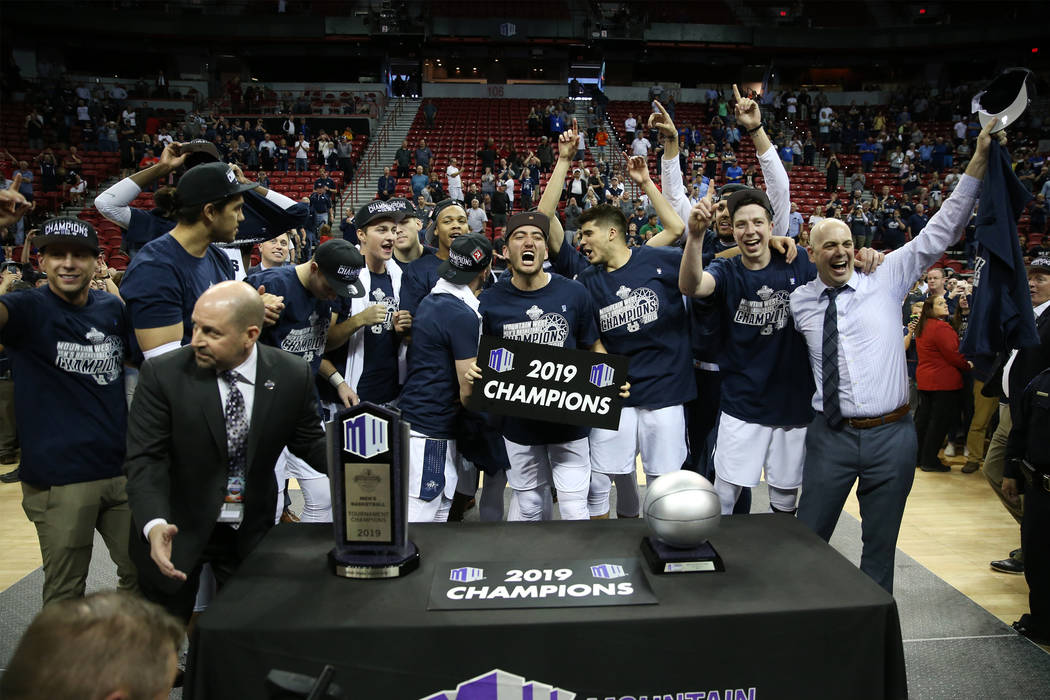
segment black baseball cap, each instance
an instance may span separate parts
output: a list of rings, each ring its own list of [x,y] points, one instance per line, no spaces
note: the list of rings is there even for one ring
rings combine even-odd
[[[507,221],[506,230],[507,237],[522,226],[531,225],[540,229],[546,239],[549,235],[549,228],[550,222],[549,217],[542,213],[537,211],[530,211],[512,215]]]
[[[479,234],[467,234],[456,237],[451,244],[449,254],[449,259],[441,264],[438,269],[438,274],[444,279],[454,284],[467,284],[477,276],[479,272],[487,268],[492,260],[492,244],[487,238]]]
[[[756,204],[763,207],[769,214],[771,220],[774,215],[773,209],[765,192],[756,188],[748,188],[733,193],[727,201],[727,205],[730,217],[732,218],[740,207],[752,204]]]
[[[315,251],[313,259],[331,287],[342,298],[359,298],[367,293],[359,279],[360,271],[365,265],[365,261],[361,253],[353,244],[343,239],[331,239],[321,244]]]
[[[187,170],[202,164],[219,161],[221,161],[220,153],[214,143],[205,139],[195,139],[180,145],[179,152],[187,156],[183,164]]]
[[[241,194],[259,187],[257,182],[240,183],[234,171],[227,163],[215,162],[195,166],[187,171],[178,182],[176,189],[176,200],[179,208],[215,202],[237,194]]]
[[[95,254],[99,254],[99,248],[97,234],[93,225],[86,221],[71,217],[58,217],[49,219],[43,223],[39,232],[34,238],[34,243],[40,251],[52,243],[66,243],[77,244],[89,249]]]
[[[388,200],[387,203],[398,209],[400,215],[398,221],[408,218],[415,218],[425,222],[427,215],[419,211],[410,200],[406,198],[395,197]]]
[[[370,224],[380,220],[390,220],[396,222],[401,221],[405,215],[405,207],[402,203],[404,199],[398,198],[399,202],[393,199],[386,201],[377,199],[368,202],[357,210],[353,222],[359,229],[363,229]]]
[[[1030,262],[1028,266],[1028,272],[1036,270],[1048,273],[1050,273],[1050,257],[1045,254],[1041,254]]]

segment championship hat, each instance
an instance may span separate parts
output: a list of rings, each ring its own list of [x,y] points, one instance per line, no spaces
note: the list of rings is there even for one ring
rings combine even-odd
[[[1014,123],[1026,109],[1030,102],[1028,94],[1027,80],[1032,72],[1023,68],[1012,68],[1005,70],[990,83],[985,90],[973,96],[971,104],[972,110],[977,115],[982,128],[995,117],[1000,121],[990,133],[995,133]]]
[[[456,237],[451,244],[449,254],[449,259],[441,264],[438,269],[439,276],[454,284],[467,284],[491,263],[493,250],[491,242],[485,237],[479,234],[467,234]]]
[[[358,277],[365,264],[364,258],[358,249],[348,241],[341,239],[332,239],[323,243],[316,249],[313,259],[329,284],[340,297],[349,298],[363,297],[367,293]]]
[[[234,171],[227,163],[216,162],[199,165],[186,171],[178,182],[176,189],[176,200],[179,208],[218,201],[230,196],[244,193],[260,186],[257,182],[240,183]]]
[[[404,200],[398,201],[393,200],[386,201],[377,199],[367,203],[358,209],[353,222],[359,229],[363,229],[375,221],[390,220],[397,222],[404,218],[405,208]]]
[[[53,243],[67,243],[76,244],[89,249],[95,254],[99,254],[99,248],[96,230],[93,225],[86,221],[70,217],[56,217],[45,221],[41,227],[40,231],[34,238],[34,243],[38,249],[42,250],[47,246]]]
[[[189,169],[205,163],[221,161],[222,159],[218,150],[214,143],[204,139],[195,139],[180,145],[180,154],[187,154],[184,164],[185,169]]]
[[[1028,268],[1029,272],[1036,270],[1048,273],[1050,273],[1050,256],[1044,253],[1035,258],[1029,263]]]

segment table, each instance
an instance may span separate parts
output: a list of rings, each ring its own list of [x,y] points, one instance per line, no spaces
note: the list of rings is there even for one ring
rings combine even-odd
[[[187,698],[265,698],[264,677],[271,667],[316,676],[326,662],[336,667],[335,681],[354,698],[423,698],[495,669],[576,693],[576,699],[768,700],[774,698],[907,698],[906,678],[897,607],[891,597],[794,518],[777,514],[726,517],[711,541],[725,561],[725,573],[646,575],[659,605],[508,610],[427,611],[433,573],[440,561],[543,561],[597,557],[642,557],[638,545],[647,531],[643,520],[528,523],[462,523],[410,525],[410,536],[423,553],[420,569],[401,579],[380,581],[341,580],[328,572],[325,555],[334,543],[329,525],[281,524],[271,531],[200,618],[193,635],[186,684]]]

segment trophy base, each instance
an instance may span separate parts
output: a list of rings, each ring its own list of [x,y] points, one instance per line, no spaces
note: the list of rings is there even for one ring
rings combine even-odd
[[[725,567],[721,558],[709,542],[705,542],[698,547],[684,549],[670,546],[649,535],[642,540],[641,549],[652,572],[656,574],[683,573],[693,573],[717,571],[725,571]]]
[[[354,579],[385,579],[405,576],[418,568],[420,561],[420,553],[415,544],[410,541],[404,551],[390,554],[354,555],[340,557],[334,548],[328,554],[329,565],[336,576]]]

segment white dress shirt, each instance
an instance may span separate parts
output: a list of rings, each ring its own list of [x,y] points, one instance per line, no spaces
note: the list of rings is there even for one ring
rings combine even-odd
[[[909,398],[905,356],[900,330],[900,309],[910,289],[923,270],[935,262],[962,234],[980,190],[980,180],[964,175],[955,191],[918,236],[901,248],[889,253],[881,266],[868,276],[855,271],[836,300],[838,336],[839,394],[842,415],[846,418],[878,417],[889,413],[907,403]],[[822,382],[822,350],[824,315],[829,301],[823,291],[828,287],[819,277],[791,293],[790,305],[796,329],[803,333],[807,343],[816,386],[812,404],[815,410],[823,411]]]
[[[243,378],[238,381],[238,386],[243,398],[245,410],[245,416],[250,428],[250,424],[254,402],[255,386],[258,362],[258,353],[257,346],[253,345],[250,355],[243,363],[233,369]],[[230,392],[228,385],[217,374],[215,379],[220,395],[220,404],[224,409]],[[159,524],[168,524],[165,518],[155,518],[146,523],[142,531],[148,541],[149,533],[153,526]]]

